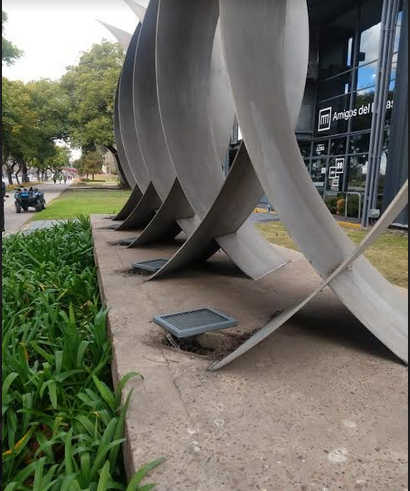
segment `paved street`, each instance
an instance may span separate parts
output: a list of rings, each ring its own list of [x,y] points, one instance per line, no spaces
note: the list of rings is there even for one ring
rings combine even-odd
[[[36,212],[32,209],[26,213],[17,214],[15,209],[14,200],[14,191],[12,192],[8,192],[9,197],[5,201],[5,234],[12,234],[18,232],[23,226],[32,216]],[[43,184],[38,186],[45,194],[46,203],[48,204],[69,187],[68,185],[51,183],[49,184]]]

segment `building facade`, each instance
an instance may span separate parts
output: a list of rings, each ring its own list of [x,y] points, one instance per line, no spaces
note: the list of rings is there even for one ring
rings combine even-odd
[[[310,58],[304,100],[296,132],[301,152],[314,184],[332,213],[356,219],[367,225],[370,218],[377,218],[392,201],[408,177],[408,0],[308,0],[310,28]],[[408,210],[398,218],[398,225],[408,226]],[[237,142],[236,131],[232,142]],[[230,162],[234,153],[231,149]]]
[[[300,149],[315,186],[333,212],[362,220],[378,216],[386,208],[407,178],[407,131],[402,131],[408,118],[407,103],[408,85],[407,64],[408,0],[347,0],[326,2],[322,0],[309,0],[311,37],[309,71],[304,101],[297,132]],[[404,213],[399,220],[403,226],[408,224],[408,213]],[[371,195],[372,179],[376,191]],[[381,141],[375,142],[376,130]],[[388,76],[387,83],[382,77]],[[399,96],[401,104],[396,104]]]

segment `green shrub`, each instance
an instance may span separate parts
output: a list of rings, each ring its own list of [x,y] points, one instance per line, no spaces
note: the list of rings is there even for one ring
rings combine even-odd
[[[337,196],[335,197],[327,197],[325,200],[325,202],[328,208],[333,215],[336,215],[337,213],[337,206],[338,198]]]
[[[27,236],[19,235],[5,239],[3,247],[3,337],[2,347],[3,365],[2,405],[3,490],[10,491],[32,489],[40,491],[77,490],[103,491],[110,489],[153,489],[148,487],[138,487],[140,482],[159,461],[144,467],[128,488],[124,482],[120,447],[123,442],[125,416],[130,394],[125,405],[121,404],[121,392],[126,382],[139,374],[129,374],[114,393],[111,384],[111,349],[106,330],[106,312],[100,305],[89,220],[81,219],[47,230],[41,230]]]
[[[348,217],[354,218],[358,218],[359,214],[359,197],[356,195],[349,195],[348,202]]]

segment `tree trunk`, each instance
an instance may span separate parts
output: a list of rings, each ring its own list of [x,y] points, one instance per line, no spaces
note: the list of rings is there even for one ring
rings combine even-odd
[[[21,168],[22,172],[22,182],[28,183],[29,181],[28,170],[26,162],[22,162]]]
[[[111,146],[105,146],[106,149],[110,151],[113,155],[117,166],[119,178],[120,180],[120,188],[125,189],[130,189],[131,187],[123,171],[120,160],[118,155],[118,151],[116,150],[114,146],[110,145]]]
[[[12,167],[7,166],[6,168],[7,178],[9,182],[9,185],[13,185],[13,178]]]
[[[15,171],[15,176],[16,182],[19,186],[21,184],[19,179],[19,175],[22,169],[22,163],[20,162],[16,162],[16,163],[18,166],[18,168],[16,172]]]
[[[37,168],[37,180],[40,181],[41,181],[41,175],[40,177],[41,171],[41,169],[39,168]]]

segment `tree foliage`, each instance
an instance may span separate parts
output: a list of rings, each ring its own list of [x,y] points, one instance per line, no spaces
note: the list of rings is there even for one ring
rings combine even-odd
[[[3,142],[2,149],[2,161],[8,175],[9,182],[14,171],[23,171],[23,180],[27,181],[27,170],[28,166],[36,167],[39,171],[47,168],[51,159],[58,155],[56,140],[68,138],[67,125],[68,98],[58,83],[47,80],[42,80],[25,84],[20,81],[13,81],[3,78],[2,105],[3,126],[2,131]]]
[[[103,154],[98,151],[89,151],[84,153],[80,159],[76,161],[75,165],[81,175],[85,175],[88,177],[91,173],[93,181],[95,177],[95,174],[101,172],[103,164]]]
[[[27,180],[28,167],[36,167],[38,174],[46,169],[55,171],[60,166],[61,158],[65,158],[56,143],[61,139],[74,147],[81,148],[84,156],[81,165],[89,175],[101,171],[102,157],[98,150],[102,147],[111,152],[117,160],[118,155],[114,144],[113,117],[115,92],[125,54],[119,44],[104,41],[82,54],[78,65],[69,67],[60,82],[45,79],[24,84],[20,81],[13,81],[3,78],[3,89],[2,94],[3,136],[2,160],[10,182],[13,174],[23,172],[23,180]],[[3,22],[8,17],[3,14]]]
[[[114,144],[113,123],[114,100],[116,87],[124,58],[123,50],[118,44],[104,41],[100,44],[93,45],[91,49],[83,54],[78,65],[69,67],[61,82],[62,87],[70,97],[70,110],[68,114],[70,138],[75,146],[88,150],[95,150],[97,145],[101,145],[111,150]]]
[[[9,41],[2,36],[2,63],[9,65],[13,64],[16,60],[23,55],[23,52],[14,45]],[[6,12],[2,11],[2,31],[4,34],[4,25],[7,21],[7,16]]]

